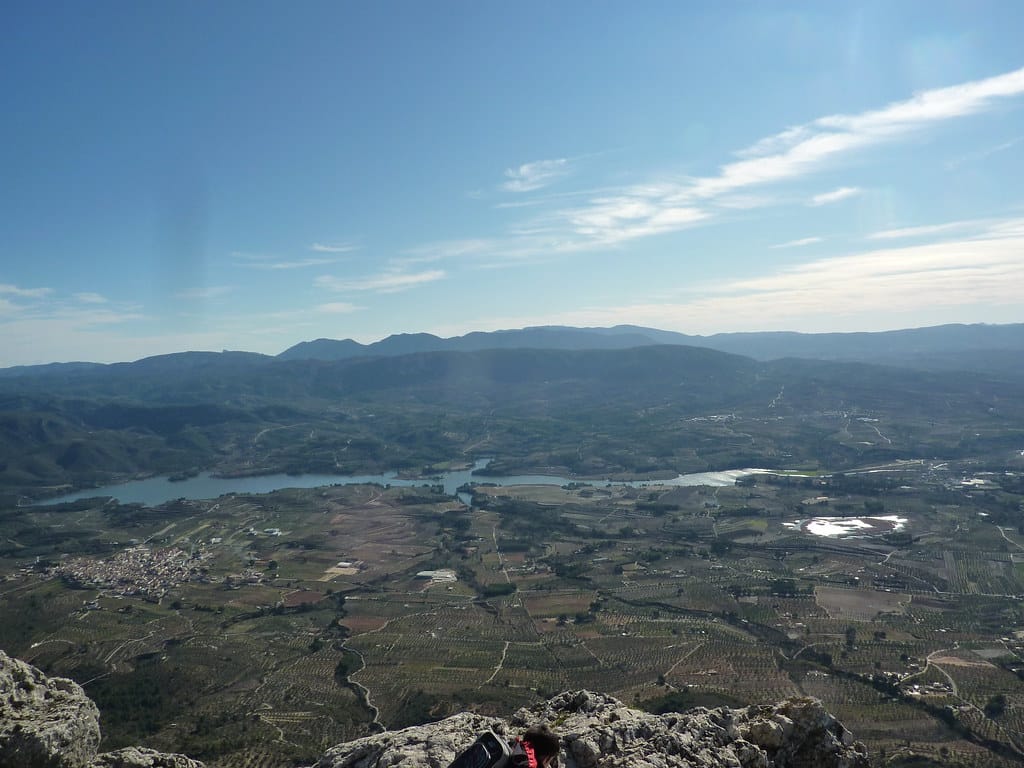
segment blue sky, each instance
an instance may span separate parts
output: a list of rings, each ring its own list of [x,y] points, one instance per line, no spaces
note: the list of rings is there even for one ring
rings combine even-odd
[[[0,39],[0,366],[66,360],[117,361],[188,349],[239,349],[275,353],[299,341],[322,337],[372,341],[392,333],[428,331],[442,335],[544,324],[605,325],[632,323],[694,333],[763,330],[836,331],[889,329],[946,322],[1024,322],[1024,9],[1019,2],[683,3],[673,2],[91,3],[7,3]]]

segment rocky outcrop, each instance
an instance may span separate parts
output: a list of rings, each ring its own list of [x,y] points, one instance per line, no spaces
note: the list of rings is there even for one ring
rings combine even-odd
[[[447,766],[456,754],[472,743],[478,734],[490,728],[496,733],[507,738],[511,732],[507,723],[501,719],[462,713],[437,722],[362,738],[333,747],[316,764],[316,768],[383,768],[391,766]]]
[[[68,679],[47,676],[33,666],[8,656],[0,650],[0,768],[203,768],[203,764],[180,755],[170,755],[142,749],[131,748],[101,755],[97,754],[100,741],[99,711],[78,684]]]
[[[68,679],[47,677],[36,668],[0,653],[0,765],[24,768],[49,768],[54,767],[83,768],[95,756],[100,740],[99,715],[97,707],[84,693],[80,686]]]
[[[694,709],[684,713],[654,715],[633,709],[612,697],[586,691],[566,692],[546,702],[521,709],[507,720],[465,712],[438,722],[363,738],[331,748],[316,764],[315,768],[444,768],[483,731],[489,728],[507,739],[536,724],[550,725],[562,739],[561,767],[568,768],[868,768],[864,747],[814,699],[792,699],[777,704],[736,709]],[[186,756],[133,747],[97,755],[100,736],[97,707],[72,680],[48,677],[35,668],[0,652],[0,768],[203,768],[203,764]]]
[[[315,768],[443,768],[484,729],[489,728],[502,735],[515,734],[536,723],[552,725],[563,741],[559,764],[565,768],[813,768],[866,768],[868,762],[864,747],[814,699],[793,699],[769,706],[753,706],[743,709],[696,709],[680,714],[654,715],[632,709],[612,697],[585,691],[564,693],[547,702],[520,710],[507,721],[463,714],[433,724],[367,737],[334,747],[317,762]]]
[[[203,763],[179,754],[161,753],[150,749],[135,747],[129,747],[99,755],[89,764],[89,768],[204,768]]]

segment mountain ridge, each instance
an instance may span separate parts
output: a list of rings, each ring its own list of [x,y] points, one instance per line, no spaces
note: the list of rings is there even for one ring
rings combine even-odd
[[[853,362],[789,359],[766,362],[706,348],[662,345],[622,349],[582,350],[523,349],[435,352],[338,360],[279,360],[266,356],[185,353],[188,366],[163,358],[69,374],[0,378],[0,489],[36,497],[57,486],[94,487],[143,473],[172,474],[202,469],[238,473],[373,471],[416,468],[457,456],[503,455],[521,463],[494,466],[506,474],[551,465],[575,476],[719,470],[750,466],[779,468],[786,462],[838,470],[866,462],[920,457],[931,421],[944,420],[977,426],[974,438],[941,439],[943,456],[1018,450],[1024,416],[1020,378],[973,371],[929,371]],[[898,440],[831,440],[830,413],[884,418],[910,429]],[[746,420],[756,433],[724,443],[679,439],[713,413]],[[756,420],[788,418],[785,437],[767,435]],[[993,432],[987,426],[1001,419],[1003,426]],[[642,448],[630,448],[640,433]],[[811,429],[807,417],[823,422]],[[537,439],[548,447],[538,455]]]
[[[478,331],[446,338],[427,333],[397,333],[366,345],[351,339],[332,339],[324,337],[298,343],[275,355],[240,351],[188,351],[150,356],[129,362],[101,363],[81,361],[0,367],[0,380],[32,376],[73,378],[131,366],[170,370],[201,367],[225,360],[237,362],[321,360],[334,361],[361,358],[395,357],[419,353],[524,349],[580,350],[617,349],[663,345],[700,347],[765,361],[794,358],[875,363],[931,370],[969,370],[1018,375],[1024,373],[1024,324],[952,324],[876,332],[812,333],[777,331],[722,333],[703,336],[632,325],[603,327],[540,326],[484,332]]]
[[[323,338],[295,345],[278,354],[277,359],[344,359],[348,357],[385,356],[422,352],[520,348],[562,349],[614,349],[665,344],[704,347],[763,360],[773,360],[787,357],[893,363],[965,352],[991,351],[1000,353],[1011,350],[1024,352],[1024,324],[993,325],[987,324],[947,324],[919,328],[874,332],[828,333],[807,333],[780,331],[724,333],[702,336],[632,325],[600,327],[538,326],[489,332],[474,332],[447,338],[426,334],[399,334],[365,345],[351,339],[337,340]]]

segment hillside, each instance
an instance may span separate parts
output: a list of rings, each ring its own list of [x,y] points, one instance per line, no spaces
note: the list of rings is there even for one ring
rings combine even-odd
[[[866,461],[1012,449],[1020,440],[1023,411],[1017,377],[957,371],[924,371],[856,363],[789,359],[767,362],[697,347],[659,345],[605,350],[516,349],[425,353],[340,360],[283,360],[242,353],[188,353],[96,368],[47,370],[0,379],[0,485],[9,492],[33,495],[63,486],[86,487],[136,475],[212,469],[230,473],[375,471],[418,468],[464,456],[500,455],[495,471],[528,470],[546,466],[581,475],[700,471],[748,466],[808,466],[838,470]],[[831,415],[888,420],[899,426],[900,441],[855,440],[827,425]],[[729,436],[720,425],[709,435],[700,420],[725,415],[749,425]]]

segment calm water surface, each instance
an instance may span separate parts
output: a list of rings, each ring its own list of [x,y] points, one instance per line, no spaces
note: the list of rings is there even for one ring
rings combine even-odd
[[[46,500],[43,504],[54,504],[92,497],[111,497],[122,503],[137,503],[153,506],[179,498],[194,499],[212,499],[229,493],[263,494],[284,488],[307,488],[339,484],[379,484],[397,487],[411,487],[441,484],[447,494],[456,495],[456,489],[467,482],[488,483],[502,486],[523,485],[565,485],[572,482],[599,487],[609,484],[607,480],[589,481],[550,475],[481,476],[472,474],[474,470],[484,468],[491,460],[483,458],[471,468],[443,473],[433,478],[402,479],[394,472],[365,475],[306,474],[302,475],[277,474],[236,478],[220,478],[204,473],[182,481],[172,482],[165,476],[156,477],[76,492]],[[744,469],[719,472],[684,474],[670,480],[618,482],[611,484],[637,487],[658,486],[725,486],[734,484],[738,477],[765,471],[756,469]],[[465,503],[469,501],[468,494],[458,494]]]

